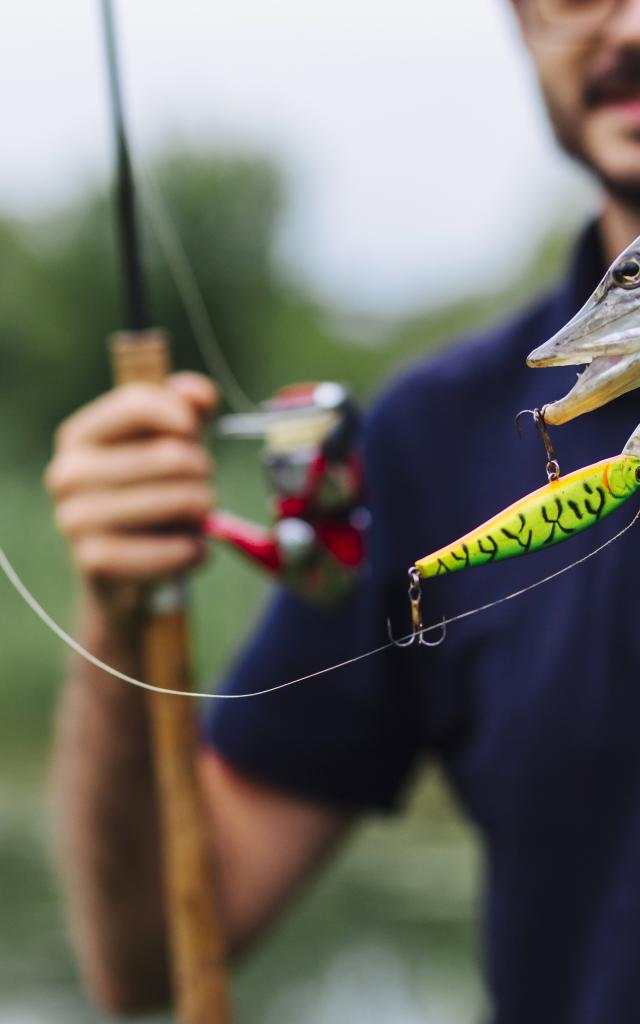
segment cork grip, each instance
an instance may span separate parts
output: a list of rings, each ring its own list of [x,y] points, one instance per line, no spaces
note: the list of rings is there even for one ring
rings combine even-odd
[[[181,1024],[229,1024],[231,1017],[226,979],[224,946],[216,915],[210,832],[197,772],[197,737],[193,703],[190,698],[147,693],[162,834],[165,893],[176,1019]],[[165,689],[189,689],[191,684],[187,616],[179,580],[162,584],[155,605],[145,624],[142,650],[145,679]],[[161,331],[153,330],[133,334],[121,333],[110,339],[115,381],[118,385],[135,382],[160,383],[169,371],[168,341]]]

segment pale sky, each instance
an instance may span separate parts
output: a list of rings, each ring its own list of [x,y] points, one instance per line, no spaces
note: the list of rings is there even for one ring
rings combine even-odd
[[[333,302],[388,313],[450,295],[464,280],[477,287],[493,283],[516,261],[525,262],[539,238],[556,222],[578,224],[595,200],[585,178],[557,153],[544,119],[533,78],[504,0],[236,0],[215,4],[201,0],[120,0],[117,9],[130,124],[137,151],[146,156],[173,138],[197,143],[245,146],[273,154],[286,168],[293,192],[279,246],[285,263]],[[5,140],[0,168],[0,209],[27,213],[73,193],[85,179],[110,174],[111,151],[97,0],[3,0],[4,15],[0,43],[0,116]]]

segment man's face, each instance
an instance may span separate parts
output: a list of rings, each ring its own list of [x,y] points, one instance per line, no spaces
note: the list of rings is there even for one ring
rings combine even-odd
[[[536,66],[549,113],[559,142],[570,153],[592,168],[611,193],[640,209],[640,0],[621,0],[616,5],[613,1],[604,21],[588,32],[567,22],[561,28],[540,21],[536,14],[536,0],[513,0],[529,48]],[[575,1],[576,8],[589,8],[590,0]]]

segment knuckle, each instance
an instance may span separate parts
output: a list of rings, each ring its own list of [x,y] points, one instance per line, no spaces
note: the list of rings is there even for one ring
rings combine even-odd
[[[163,412],[166,408],[166,390],[157,384],[135,382],[124,386],[121,390],[121,399],[123,406],[123,413],[139,421],[147,422],[154,430],[163,419]]]
[[[55,509],[54,516],[54,522],[58,532],[64,536],[68,536],[67,525],[67,514],[66,505],[60,505]]]
[[[185,488],[182,493],[181,497],[182,513],[186,518],[196,520],[203,517],[210,509],[212,503],[210,491],[206,486],[200,485]]]
[[[153,386],[148,383],[140,381],[132,381],[121,385],[119,388],[116,388],[114,393],[119,397],[121,401],[133,404],[139,401],[143,401],[148,398]]]
[[[104,538],[96,537],[82,539],[76,546],[74,558],[76,565],[84,571],[91,573],[95,573],[106,570],[113,562],[113,553],[109,544]]]
[[[50,462],[44,473],[43,479],[46,490],[54,497],[59,497],[67,491],[80,476],[81,460],[79,456],[70,452],[65,455],[59,455]]]
[[[86,511],[84,507],[84,503],[76,499],[63,502],[59,504],[55,512],[55,522],[58,529],[67,538],[72,539],[80,533],[86,516]]]
[[[42,476],[42,481],[44,488],[49,495],[54,496],[61,490],[61,470],[59,458],[57,456],[46,466]]]
[[[53,448],[55,452],[59,452],[66,446],[69,436],[73,429],[73,425],[75,418],[71,416],[61,422],[54,431],[53,438]]]
[[[113,392],[108,392],[79,408],[60,423],[54,432],[53,441],[55,451],[61,451],[82,442],[87,426],[87,418],[91,419],[96,414],[96,410],[104,410],[113,400]]]
[[[195,476],[204,477],[209,477],[213,472],[213,461],[207,450],[202,445],[196,444],[184,445],[184,459],[183,466],[189,469]]]
[[[57,530],[63,537],[68,538],[68,534],[64,510],[60,508],[57,508],[54,513],[54,524]]]
[[[173,550],[173,556],[175,560],[182,563],[190,560],[194,557],[199,545],[198,540],[194,537],[185,534],[184,536],[176,537],[175,546]]]
[[[157,384],[139,383],[131,383],[122,388],[123,400],[126,404],[126,409],[135,415],[138,420],[146,421],[151,428],[157,430],[163,422],[172,429],[176,429],[185,433],[193,433],[195,429],[195,419],[187,404],[167,388]]]
[[[134,411],[145,416],[152,415],[157,406],[158,398],[157,388],[155,388],[151,385],[143,383],[136,382],[123,385],[118,391],[118,399],[122,406],[123,410],[127,412]]]
[[[176,551],[176,559],[178,563],[178,567],[186,568],[196,566],[205,560],[209,553],[209,546],[201,538],[190,536],[185,536],[182,543],[180,552]]]
[[[177,473],[184,470],[185,466],[189,464],[190,447],[176,438],[166,438],[158,443],[158,451],[159,459],[164,468],[172,472]]]

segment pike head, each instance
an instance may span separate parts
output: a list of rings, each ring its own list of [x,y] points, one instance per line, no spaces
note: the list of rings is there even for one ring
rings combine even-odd
[[[584,306],[557,334],[530,353],[526,361],[531,368],[566,365],[587,365],[566,397],[544,406],[544,420],[551,425],[560,424],[593,410],[640,386],[640,235],[617,258]]]

